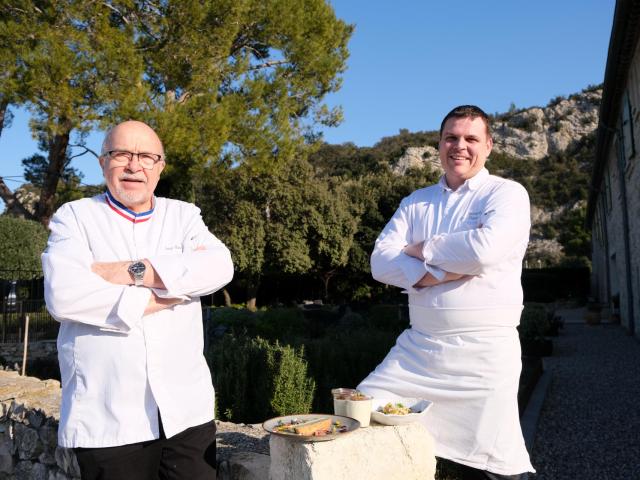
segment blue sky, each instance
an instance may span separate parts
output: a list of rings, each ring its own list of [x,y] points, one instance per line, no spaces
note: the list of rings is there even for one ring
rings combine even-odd
[[[577,92],[589,85],[602,83],[615,4],[614,0],[538,0],[531,2],[512,0],[465,1],[399,0],[330,0],[338,17],[356,26],[349,45],[350,55],[341,90],[327,98],[328,105],[342,105],[345,121],[338,127],[324,131],[326,141],[333,143],[353,142],[360,146],[369,146],[386,136],[395,135],[402,127],[412,131],[437,130],[441,119],[454,105],[476,103],[490,113],[507,111],[512,103],[519,108],[546,105],[551,98]],[[20,160],[38,151],[28,129],[28,112],[15,110],[12,126],[4,128],[0,142],[0,173],[12,190],[23,182]],[[101,183],[102,177],[95,158],[89,154],[73,160],[73,165],[85,174],[85,183]],[[102,133],[90,135],[87,146],[99,151]]]

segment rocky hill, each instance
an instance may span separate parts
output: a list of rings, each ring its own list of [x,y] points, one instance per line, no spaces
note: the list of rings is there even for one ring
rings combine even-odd
[[[492,116],[492,125],[494,144],[494,154],[500,154],[523,160],[536,160],[575,149],[584,138],[594,133],[598,123],[598,113],[603,90],[598,87],[590,87],[580,93],[574,94],[567,98],[559,97],[553,100],[545,107],[532,107]],[[427,164],[437,169],[441,169],[436,145],[417,145],[406,147],[404,154],[398,159],[394,167],[395,173],[404,174],[408,168],[422,166]]]

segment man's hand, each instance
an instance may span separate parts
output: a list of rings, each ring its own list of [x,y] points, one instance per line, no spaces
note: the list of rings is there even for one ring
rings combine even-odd
[[[100,276],[108,282],[119,285],[133,285],[134,282],[128,270],[131,263],[130,261],[123,261],[119,262],[96,262],[92,264],[92,271]],[[143,279],[143,286],[150,288],[158,288],[162,289],[166,288],[162,280],[148,260],[142,260],[146,267]]]
[[[422,253],[424,245],[424,242],[420,242],[415,244],[410,245],[406,245],[403,249],[403,253],[407,255],[418,259],[424,262],[424,258]]]
[[[429,287],[448,282],[458,280],[470,278],[471,275],[460,274],[448,272],[446,272],[446,276],[441,280],[436,279],[430,272],[426,274],[412,287],[419,288]],[[419,242],[415,244],[407,245],[403,248],[403,253],[419,260],[424,261],[423,252],[424,242]]]
[[[166,309],[171,308],[175,305],[183,303],[183,299],[171,298],[164,298],[158,297],[153,291],[149,301],[149,302],[144,312],[144,316]]]
[[[440,284],[449,282],[457,280],[465,280],[472,277],[472,275],[459,274],[455,273],[447,272],[443,280],[439,281],[434,276],[429,273],[425,274],[414,286],[414,288],[421,288],[434,286]]]

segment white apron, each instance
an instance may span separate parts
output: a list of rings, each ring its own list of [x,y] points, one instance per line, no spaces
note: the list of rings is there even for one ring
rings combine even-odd
[[[521,365],[521,353],[517,330],[522,307],[495,307],[475,309],[436,309],[410,305],[411,328],[404,331],[382,363],[358,386],[359,390],[378,398],[417,397],[431,400],[434,404],[424,418],[424,424],[435,439],[436,455],[471,467],[504,475],[512,475],[534,470],[530,462],[520,427],[517,396]]]

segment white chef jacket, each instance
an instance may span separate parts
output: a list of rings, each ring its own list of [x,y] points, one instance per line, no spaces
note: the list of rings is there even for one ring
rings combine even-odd
[[[427,307],[454,308],[522,305],[523,295],[520,280],[523,259],[529,238],[530,220],[529,198],[525,189],[519,183],[491,175],[485,168],[454,191],[447,186],[444,175],[437,184],[416,191],[402,200],[400,206],[377,239],[371,259],[372,275],[376,280],[405,289],[409,295],[409,304]],[[417,289],[412,288],[433,266],[448,272],[475,275],[471,278],[450,282],[427,288]],[[423,252],[425,263],[402,252],[403,246],[425,241]]]
[[[528,241],[530,224],[529,201],[525,189],[518,183],[491,175],[485,168],[454,191],[448,187],[444,177],[435,185],[418,190],[405,198],[378,238],[371,259],[372,275],[379,281],[403,288],[409,296],[411,328],[402,333],[386,358],[357,388],[379,398],[417,397],[430,399],[435,403],[423,421],[436,440],[436,455],[476,468],[507,475],[533,471],[523,440],[518,418],[517,397],[518,382],[521,369],[519,340],[516,329],[522,308],[521,265]],[[429,271],[437,275],[444,271],[472,275],[474,277],[425,288],[412,287]],[[402,253],[404,246],[424,241],[424,262]]]
[[[57,342],[62,384],[62,398],[58,440],[62,447],[108,447],[140,442],[159,438],[158,409],[166,436],[171,437],[187,428],[211,421],[214,416],[214,393],[210,372],[203,354],[203,326],[199,297],[216,291],[232,280],[233,268],[229,250],[207,229],[195,205],[179,201],[154,197],[152,210],[139,214],[130,211],[106,194],[64,204],[51,219],[48,245],[42,256],[47,309],[61,323]],[[111,284],[90,270],[93,262],[130,261],[147,258],[164,283],[167,289],[153,289],[159,297],[180,298],[185,302],[153,314],[143,315],[151,295],[150,288]]]

